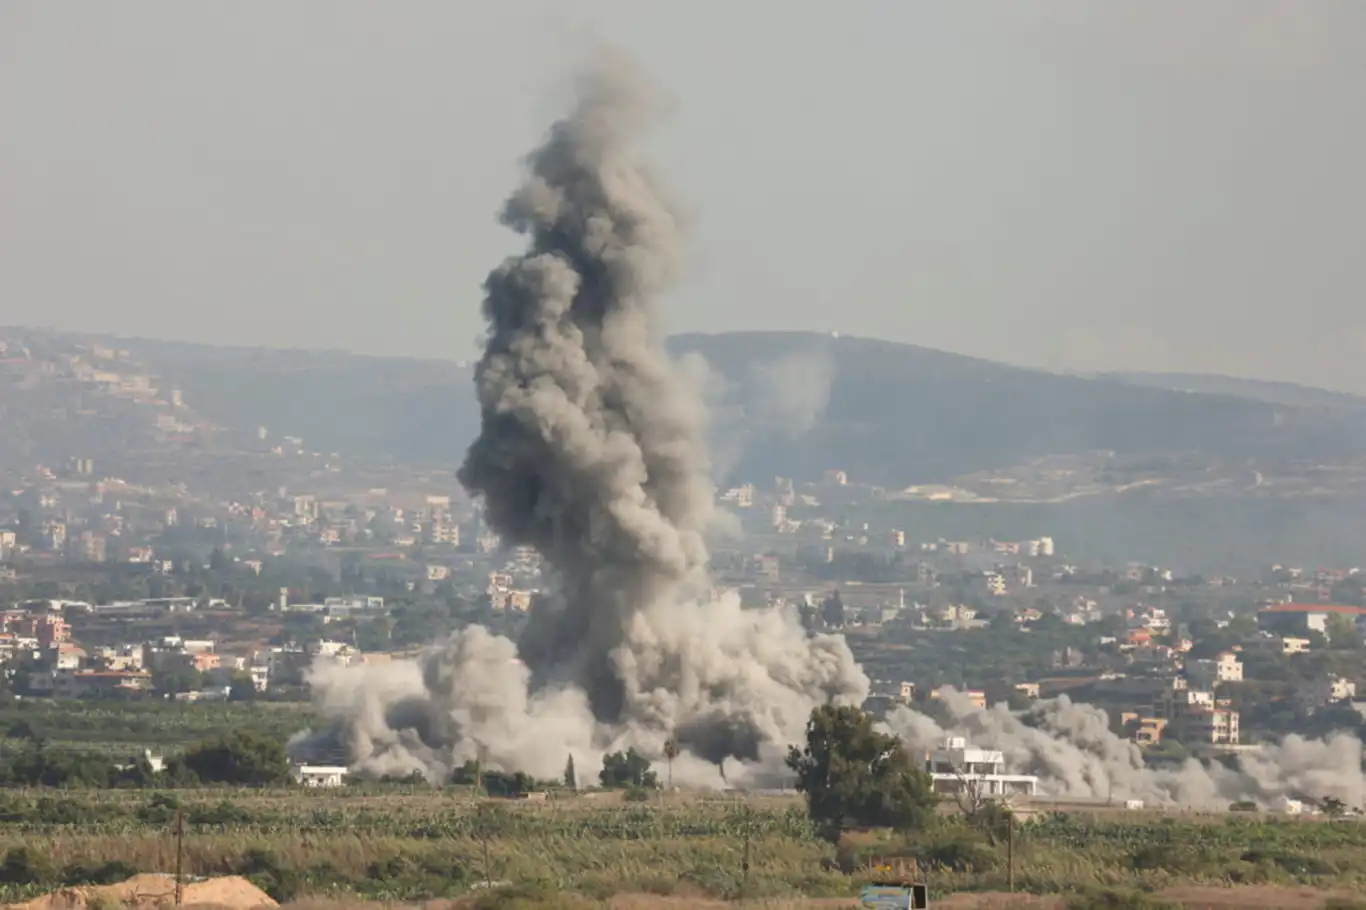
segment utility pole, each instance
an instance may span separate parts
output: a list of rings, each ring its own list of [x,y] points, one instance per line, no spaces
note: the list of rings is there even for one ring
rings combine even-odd
[[[183,816],[183,809],[177,809],[176,832],[175,894],[175,906],[181,906],[183,901],[183,839],[184,835]]]
[[[486,888],[491,888],[491,875],[488,840],[488,832],[484,812],[484,806],[481,804],[478,809],[478,821],[482,846],[483,864]]]
[[[748,896],[748,887],[750,864],[750,854],[751,824],[750,809],[747,805],[744,810],[743,821],[743,845],[742,878],[741,899],[745,900]]]
[[[1015,821],[1013,812],[1009,812],[1008,816],[1007,839],[1008,879],[1008,893],[1014,893],[1015,889],[1014,841]]]

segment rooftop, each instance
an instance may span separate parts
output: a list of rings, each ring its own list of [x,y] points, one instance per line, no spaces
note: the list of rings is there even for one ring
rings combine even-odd
[[[1366,615],[1366,607],[1362,607],[1346,605],[1312,604],[1289,603],[1271,606],[1263,609],[1261,613],[1334,613],[1344,615]]]

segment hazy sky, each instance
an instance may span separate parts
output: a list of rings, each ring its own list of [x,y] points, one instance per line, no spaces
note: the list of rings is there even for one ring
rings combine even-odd
[[[524,154],[564,103],[564,77],[592,34],[632,50],[678,100],[678,114],[652,146],[692,219],[691,270],[666,304],[669,329],[804,328],[885,337],[1010,361],[1059,368],[1196,370],[1289,379],[1366,392],[1366,1],[1206,0],[1199,2],[819,0],[403,0],[0,2],[0,322],[211,341],[337,347],[369,352],[464,357],[474,348],[482,277],[515,243],[493,218]]]

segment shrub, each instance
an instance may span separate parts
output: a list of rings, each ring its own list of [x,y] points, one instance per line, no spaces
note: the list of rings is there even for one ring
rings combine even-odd
[[[631,786],[625,790],[623,797],[624,801],[633,803],[648,802],[651,798],[651,792],[643,787]]]
[[[292,869],[282,865],[276,855],[271,851],[256,847],[246,850],[233,871],[237,874],[246,877],[277,901],[284,902],[297,897],[304,883],[301,877]]]
[[[51,862],[40,853],[26,846],[20,846],[9,849],[0,862],[0,882],[19,885],[32,884],[46,884],[56,880],[56,872]]]
[[[180,803],[173,795],[157,793],[153,795],[144,806],[138,808],[136,812],[137,818],[146,823],[156,825],[166,824],[173,820],[180,808]]]
[[[238,825],[250,823],[253,819],[252,813],[240,807],[225,799],[212,806],[196,807],[187,813],[185,819],[187,823],[197,825]]]
[[[190,746],[181,758],[181,764],[203,782],[259,786],[288,784],[291,780],[291,766],[283,741],[248,730],[235,730]]]
[[[989,869],[999,864],[1002,858],[1000,851],[987,843],[978,832],[961,828],[950,828],[934,836],[923,839],[910,850],[911,855],[922,865],[958,872]]]
[[[624,752],[613,753],[604,756],[602,769],[599,774],[600,783],[605,788],[620,788],[635,787],[651,789],[658,789],[658,779],[656,773],[651,769],[649,761],[633,747]]]
[[[119,860],[113,860],[98,864],[72,863],[62,869],[61,879],[67,886],[86,885],[107,885],[122,882],[138,874],[138,870],[129,864]]]

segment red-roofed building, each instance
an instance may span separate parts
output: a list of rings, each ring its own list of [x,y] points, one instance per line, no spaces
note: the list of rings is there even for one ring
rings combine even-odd
[[[1345,616],[1359,625],[1366,624],[1366,607],[1345,605],[1288,603],[1275,605],[1262,610],[1257,618],[1262,629],[1284,633],[1302,633],[1308,631],[1325,632],[1329,615]]]

